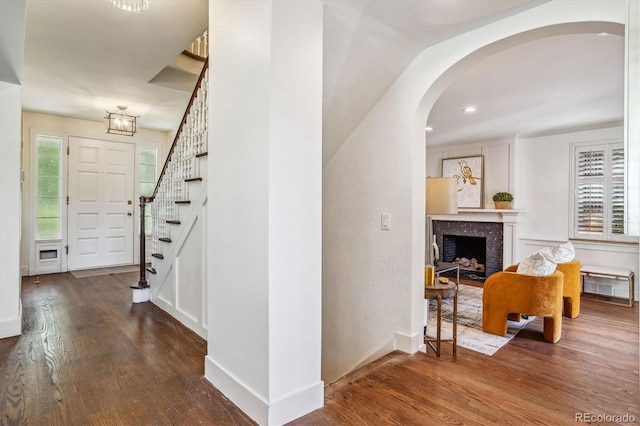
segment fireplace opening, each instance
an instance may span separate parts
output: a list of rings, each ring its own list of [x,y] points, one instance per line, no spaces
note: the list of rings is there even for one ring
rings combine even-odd
[[[485,272],[460,270],[460,277],[477,282],[482,282],[492,274],[503,269],[504,232],[502,223],[494,222],[456,221],[438,221],[433,221],[433,233],[436,237],[437,244],[440,249],[440,258],[443,262],[449,260],[451,263],[457,257],[467,257],[470,261],[473,257],[480,263],[485,263]],[[447,253],[448,257],[444,258],[445,243],[443,238],[445,235],[456,237],[478,237],[484,240],[481,248],[477,251],[481,253],[460,253],[451,255]],[[474,245],[467,240],[462,240],[453,246],[457,249],[466,249]]]
[[[461,276],[464,276],[469,279],[482,280],[486,279],[486,268],[487,242],[485,237],[450,235],[445,234],[443,237],[443,247],[442,260],[445,262],[451,262],[459,264]]]

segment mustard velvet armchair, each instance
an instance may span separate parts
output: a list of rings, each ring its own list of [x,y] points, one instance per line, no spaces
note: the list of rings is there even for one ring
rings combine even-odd
[[[563,308],[563,290],[564,274],[557,270],[552,275],[536,276],[516,273],[517,265],[512,265],[503,271],[492,274],[484,283],[483,296],[483,314],[482,321],[483,331],[502,336],[506,336],[507,326],[507,318],[519,320],[520,314],[534,315],[544,317],[543,334],[545,341],[552,343],[559,342],[561,335]]]
[[[580,275],[581,264],[577,259],[572,261],[563,263],[558,263],[556,269],[564,274],[563,295],[563,316],[570,318],[575,318],[579,315],[580,311],[581,276]]]

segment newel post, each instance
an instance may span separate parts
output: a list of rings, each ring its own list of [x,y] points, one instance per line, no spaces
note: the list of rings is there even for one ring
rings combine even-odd
[[[139,242],[140,250],[139,259],[140,273],[140,277],[137,286],[131,286],[131,288],[136,289],[145,289],[149,287],[149,285],[146,279],[146,246],[145,223],[145,210],[146,204],[149,198],[144,196],[140,196],[140,205],[139,203],[140,211],[140,244]]]

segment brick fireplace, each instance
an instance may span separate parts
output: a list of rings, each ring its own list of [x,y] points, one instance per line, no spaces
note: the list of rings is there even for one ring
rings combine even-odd
[[[503,269],[503,227],[502,223],[488,222],[433,221],[433,230],[440,252],[441,260],[445,262],[453,262],[457,259],[475,260],[479,266],[461,265],[460,270],[461,277],[472,280],[483,281],[488,276]]]
[[[516,251],[518,235],[517,231],[518,220],[521,212],[517,210],[471,209],[461,209],[457,215],[437,215],[431,216],[432,224],[432,231],[440,250],[440,260],[446,262],[452,262],[457,258],[473,259],[475,263],[467,267],[461,267],[460,274],[464,278],[482,282],[490,275],[501,270],[505,267],[514,263],[517,258]]]

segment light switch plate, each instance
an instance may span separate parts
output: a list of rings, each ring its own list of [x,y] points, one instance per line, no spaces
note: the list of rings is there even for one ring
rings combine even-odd
[[[381,229],[384,230],[390,230],[390,214],[388,213],[382,213],[381,218]]]

